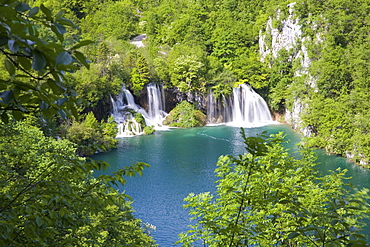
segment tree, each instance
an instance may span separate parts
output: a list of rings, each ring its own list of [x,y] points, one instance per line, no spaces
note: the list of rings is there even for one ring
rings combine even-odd
[[[270,104],[272,109],[277,110],[275,111],[280,111],[286,107],[285,103],[289,90],[289,86],[292,82],[293,75],[292,64],[289,52],[285,49],[281,49],[278,54],[278,56],[276,59],[272,59],[272,67],[270,71],[269,80],[270,95],[269,96],[271,100]]]
[[[73,71],[77,69],[82,65],[89,67],[86,57],[77,49],[92,42],[84,41],[67,48],[62,45],[67,28],[75,28],[75,25],[69,20],[63,17],[63,11],[59,12],[56,16],[52,16],[51,11],[43,5],[31,8],[28,4],[11,0],[5,0],[0,6],[1,11],[0,18],[0,31],[1,35],[0,48],[0,53],[4,60],[5,68],[9,75],[8,77],[0,79],[0,112],[2,121],[7,122],[9,111],[17,121],[28,113],[41,112],[45,117],[49,118],[54,115],[59,115],[63,118],[73,115],[78,118],[77,107],[81,102],[70,97],[73,93],[63,86],[64,74],[68,71]],[[38,27],[42,27],[47,30],[50,37],[46,40],[40,35]]]
[[[19,122],[12,121],[0,128],[0,192],[0,245],[5,246],[89,246],[93,245],[102,246],[153,246],[153,240],[144,232],[141,221],[133,217],[130,202],[127,195],[120,193],[112,187],[118,182],[124,183],[122,176],[127,175],[131,176],[141,171],[147,164],[141,163],[117,171],[113,176],[103,175],[94,179],[92,170],[96,170],[107,166],[107,164],[92,161],[76,156],[74,145],[66,140],[58,140],[46,136],[29,121]]]
[[[63,44],[66,27],[75,27],[71,21],[63,18],[63,12],[53,15],[51,10],[43,6],[31,8],[28,4],[9,0],[5,0],[0,5],[0,59],[4,61],[5,69],[8,75],[0,74],[0,118],[0,246],[154,246],[154,242],[145,230],[140,220],[133,218],[131,203],[128,196],[117,191],[114,187],[118,183],[125,184],[124,176],[133,176],[141,173],[147,164],[141,163],[119,170],[112,175],[93,176],[93,171],[106,168],[107,164],[76,156],[75,144],[59,138],[47,137],[38,129],[33,115],[38,117],[40,112],[47,121],[58,114],[62,119],[73,116],[78,117],[77,107],[79,103],[65,86],[65,73],[74,71],[82,66],[90,67],[85,57],[78,49],[91,41],[82,41],[67,49]],[[91,129],[98,128],[103,140],[111,144],[105,137],[114,135],[114,121],[110,118],[108,123],[99,124],[91,113],[85,121],[86,127]],[[38,31],[41,30],[48,34],[44,39]]]
[[[93,112],[89,112],[85,117],[84,121],[74,121],[71,126],[66,127],[66,134],[65,138],[77,145],[77,149],[76,151],[79,156],[88,156],[92,155],[97,152],[108,151],[117,146],[118,142],[115,138],[117,134],[117,125],[115,122],[113,117],[109,117],[107,122],[102,121],[98,122],[94,116]]]
[[[137,11],[136,11],[135,7],[130,0],[124,0],[120,1],[105,1],[104,4],[99,4],[99,8],[87,13],[86,17],[82,19],[80,25],[84,32],[84,36],[88,38],[96,41],[100,40],[101,41],[110,38],[114,38],[126,40],[130,39],[134,35],[136,34],[138,21]]]
[[[204,86],[205,82],[203,76],[203,68],[204,66],[194,54],[190,56],[181,56],[177,58],[173,65],[173,69],[174,70],[170,71],[171,79],[172,84],[180,89],[181,92],[194,91],[198,91],[202,89],[204,90]]]
[[[344,188],[343,182],[345,171],[338,170],[322,177],[314,168],[314,154],[305,148],[300,152],[299,157],[290,156],[288,152],[283,146],[283,137],[282,133],[269,137],[246,137],[242,130],[247,153],[236,157],[226,156],[221,156],[217,164],[216,175],[218,179],[216,196],[208,192],[197,195],[190,194],[185,200],[192,216],[196,221],[187,234],[179,235],[184,246],[189,246],[196,241],[202,240],[204,246],[334,246],[349,246],[353,243],[357,246],[366,246],[366,238],[360,231],[362,225],[361,219],[368,216],[367,189],[352,193]]]
[[[134,91],[135,94],[139,94],[139,93],[149,81],[149,69],[148,64],[146,60],[142,55],[138,55],[135,68],[132,69],[131,74],[131,86]]]
[[[193,105],[186,101],[182,101],[172,110],[171,111],[164,121],[163,124],[175,127],[187,128],[194,127],[204,126],[206,123],[206,118],[205,114],[200,111],[195,109],[194,105]]]
[[[73,90],[77,93],[76,98],[81,99],[85,102],[89,102],[89,106],[95,107],[99,102],[109,100],[109,95],[117,95],[121,89],[121,81],[117,78],[109,78],[109,74],[101,72],[105,69],[106,65],[93,63],[91,64],[89,69],[85,68],[82,68],[74,73],[68,73],[66,76],[68,80],[65,83],[65,85]]]

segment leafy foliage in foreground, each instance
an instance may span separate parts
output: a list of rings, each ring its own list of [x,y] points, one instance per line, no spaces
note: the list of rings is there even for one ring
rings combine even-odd
[[[70,90],[65,87],[65,73],[74,71],[82,65],[90,67],[85,57],[78,49],[91,42],[83,41],[66,49],[64,35],[68,27],[75,27],[71,21],[63,17],[63,10],[55,15],[44,5],[31,8],[28,4],[10,0],[5,0],[0,3],[0,60],[4,62],[5,73],[0,70],[0,246],[155,246],[152,238],[148,235],[141,222],[133,216],[130,198],[123,193],[119,193],[113,186],[126,183],[123,177],[142,173],[147,164],[139,163],[119,170],[112,175],[104,175],[94,178],[93,170],[104,169],[108,164],[85,159],[77,156],[75,145],[67,140],[49,138],[35,126],[37,121],[33,118],[23,119],[27,116],[43,116],[44,129],[47,121],[53,121],[58,115],[63,119],[78,116],[78,107],[82,100],[74,98]],[[92,112],[84,121],[86,129],[72,131],[71,138],[80,135],[93,136],[93,131],[97,132],[89,145],[97,145],[97,140],[109,145],[113,144],[111,139],[107,139],[115,134],[115,125],[112,121],[99,125]]]
[[[18,121],[27,113],[41,112],[46,118],[50,118],[54,115],[59,115],[63,118],[72,116],[78,117],[77,106],[82,102],[69,96],[74,95],[71,91],[64,87],[62,83],[65,77],[65,72],[77,70],[81,65],[89,66],[85,56],[77,49],[91,43],[90,41],[82,41],[67,49],[63,44],[67,28],[76,28],[73,22],[63,17],[64,11],[60,12],[54,16],[50,10],[43,5],[31,8],[28,4],[11,0],[1,2],[0,9],[0,57],[8,74],[0,78],[0,112],[2,121],[7,123],[9,111]]]
[[[353,193],[345,189],[343,182],[345,171],[338,170],[326,176],[320,176],[314,168],[314,156],[312,151],[302,149],[299,158],[291,157],[283,146],[283,137],[282,133],[274,135],[267,139],[260,137],[245,137],[243,132],[247,153],[237,157],[221,156],[217,164],[216,175],[219,179],[217,183],[217,192],[215,196],[208,192],[197,195],[191,194],[185,199],[187,203],[186,208],[190,208],[190,213],[196,222],[188,232],[180,235],[182,246],[190,246],[197,241],[202,241],[204,246],[352,246],[367,246],[365,237],[360,230],[363,225],[360,220],[368,216],[368,191],[364,189]]]
[[[91,171],[104,168],[107,164],[84,159],[76,156],[74,145],[66,140],[56,140],[50,137],[45,137],[41,131],[25,122],[11,123],[0,128],[0,245],[7,246],[153,246],[153,241],[143,230],[141,221],[133,217],[130,202],[124,193],[120,193],[112,187],[116,182],[124,183],[123,175],[132,176],[142,171],[146,164],[140,163],[117,171],[113,176],[103,175],[94,179]]]

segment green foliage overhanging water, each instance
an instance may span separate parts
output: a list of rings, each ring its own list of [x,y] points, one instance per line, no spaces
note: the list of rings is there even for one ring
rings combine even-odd
[[[244,175],[227,175],[215,178],[214,173],[218,157],[222,155],[233,155],[236,159],[246,151],[239,128],[226,126],[214,126],[188,129],[173,129],[169,131],[160,131],[151,136],[140,136],[120,139],[118,149],[108,153],[95,155],[93,159],[102,159],[110,163],[112,167],[108,169],[107,173],[135,162],[139,160],[151,164],[151,168],[143,170],[143,177],[136,177],[128,180],[125,186],[118,188],[133,197],[137,217],[155,226],[156,230],[151,231],[159,246],[172,246],[178,239],[178,233],[189,231],[188,224],[194,224],[198,221],[189,221],[188,210],[183,209],[184,200],[189,193],[198,194],[204,199],[209,198],[205,195],[202,197],[202,192],[210,196],[216,192],[215,181],[223,177],[231,179],[227,186],[235,185],[241,183]],[[206,213],[208,218],[200,219],[206,224],[203,228],[212,224],[221,231],[217,233],[209,229],[208,233],[201,234],[197,230],[184,239],[183,243],[197,237],[207,239],[208,244],[214,243],[212,239],[219,241],[224,238],[230,240],[231,233],[240,227],[232,228],[231,219],[226,220],[226,214],[230,216],[238,211],[225,206],[225,210],[216,211],[217,205],[207,205],[208,201],[194,200],[188,206],[195,206],[196,201],[203,205],[197,205],[198,209],[204,208],[210,214],[215,214],[216,219]],[[370,188],[370,175],[367,170],[350,163],[340,157],[326,154],[318,149],[318,170],[326,175],[330,174],[329,170],[336,171],[339,167],[342,171],[348,169],[346,175],[353,178],[345,181],[345,183],[351,183],[358,188]],[[293,131],[289,126],[279,124],[255,128],[245,128],[246,136],[255,136],[266,130],[268,135],[285,131],[287,143],[283,143],[284,147],[290,149],[290,153],[299,151],[296,144],[301,140],[301,136]],[[299,173],[301,168],[305,171],[315,172],[310,170],[313,165],[311,157],[306,155],[306,160],[288,158],[286,154],[281,147],[276,146],[282,153],[276,152],[274,158],[268,159],[277,161],[276,165],[283,169],[290,169],[287,163],[302,166],[295,172]],[[279,175],[280,179],[283,179],[285,172],[275,174],[273,168],[260,172],[253,172],[257,183],[262,184],[268,181],[268,177],[260,181],[257,177],[266,175],[272,177]],[[307,203],[324,198],[319,196],[312,196],[320,190],[307,191]],[[337,181],[338,177],[333,180],[326,180],[325,184],[333,182],[333,193],[342,182]],[[233,189],[223,196],[232,198],[238,198]],[[223,226],[230,230],[229,234],[222,235],[221,230]],[[315,179],[302,179],[301,183],[313,183]],[[221,219],[224,212],[225,222],[216,225],[217,219]],[[291,232],[287,233],[283,238],[293,232],[297,232],[297,228],[290,228]],[[255,199],[261,203],[265,203],[258,194]],[[280,214],[285,210],[276,209],[275,213]],[[293,182],[295,178],[293,175],[288,177]],[[368,227],[361,233],[367,234]],[[200,242],[196,242],[195,246],[200,246]],[[269,210],[267,206],[260,209]],[[321,217],[327,215],[322,211]],[[224,168],[231,171],[232,167]],[[218,199],[215,203],[222,203]],[[205,222],[210,218],[212,222]],[[351,196],[346,193],[342,196]],[[324,200],[329,200],[330,195]],[[277,191],[271,187],[271,191]],[[278,186],[285,186],[284,183]],[[287,188],[295,189],[289,186]]]

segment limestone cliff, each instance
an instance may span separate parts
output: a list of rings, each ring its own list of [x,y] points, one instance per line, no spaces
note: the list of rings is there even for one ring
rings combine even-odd
[[[289,61],[298,65],[294,73],[294,77],[298,77],[305,76],[305,83],[314,88],[316,87],[314,78],[309,75],[309,69],[311,65],[311,60],[309,56],[307,46],[306,48],[306,43],[311,41],[311,38],[303,36],[302,27],[299,23],[299,19],[294,14],[294,3],[286,5],[289,15],[283,19],[281,10],[276,11],[275,16],[271,16],[268,20],[266,24],[265,30],[261,30],[259,36],[259,52],[261,61],[272,61],[277,58],[280,50],[285,49],[290,53]],[[296,96],[291,107],[286,109],[284,118],[287,123],[293,126],[293,128],[300,131],[307,136],[311,135],[310,128],[302,123],[300,115],[306,106],[303,99]],[[316,42],[321,42],[318,35]]]

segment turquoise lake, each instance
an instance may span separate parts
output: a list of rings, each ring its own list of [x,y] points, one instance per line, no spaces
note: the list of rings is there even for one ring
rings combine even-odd
[[[112,165],[104,173],[109,174],[118,169],[139,161],[148,163],[151,167],[144,170],[142,177],[127,178],[126,186],[117,188],[134,198],[133,206],[135,210],[135,216],[146,222],[156,226],[156,230],[150,232],[160,247],[177,246],[173,244],[178,240],[178,234],[188,230],[187,226],[190,222],[187,210],[183,209],[183,199],[190,193],[199,193],[209,191],[215,191],[215,183],[214,171],[219,155],[237,155],[245,152],[243,141],[238,127],[222,126],[208,126],[199,128],[183,129],[171,129],[167,131],[156,131],[153,135],[124,138],[119,139],[119,144],[118,148],[107,153],[97,154],[91,158],[98,160],[103,160]],[[354,186],[370,188],[370,174],[369,170],[359,167],[338,156],[326,154],[323,150],[317,150],[318,164],[318,169],[324,173],[338,168],[347,169],[347,176],[353,178],[349,180]],[[265,131],[269,134],[274,134],[282,131],[286,133],[287,147],[294,151],[298,150],[296,144],[301,140],[302,136],[292,130],[290,126],[279,124],[245,129],[247,136],[254,136]]]

